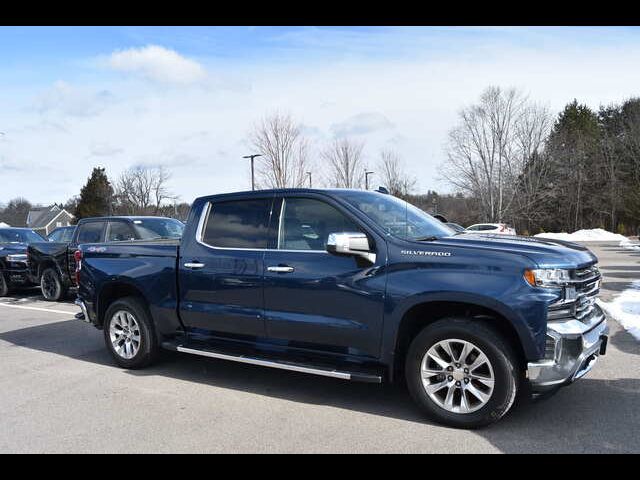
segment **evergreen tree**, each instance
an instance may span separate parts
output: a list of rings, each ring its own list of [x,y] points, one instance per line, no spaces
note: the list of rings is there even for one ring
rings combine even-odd
[[[105,168],[95,167],[86,184],[81,190],[80,195],[75,211],[76,221],[83,218],[110,215],[112,213],[113,189],[105,172]]]

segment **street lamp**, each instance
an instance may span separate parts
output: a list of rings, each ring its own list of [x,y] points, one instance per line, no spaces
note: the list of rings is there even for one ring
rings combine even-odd
[[[308,175],[309,181],[309,188],[312,188],[312,172],[309,171],[305,173]]]
[[[252,191],[255,190],[254,173],[254,159],[257,157],[263,156],[260,154],[255,154],[251,155],[244,156],[241,158],[247,159],[251,159],[251,181]]]
[[[368,177],[369,175],[375,173],[372,171],[367,171],[365,168],[365,190],[368,190],[369,186]]]

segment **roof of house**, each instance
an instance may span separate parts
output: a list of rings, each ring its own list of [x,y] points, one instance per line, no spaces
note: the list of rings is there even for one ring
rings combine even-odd
[[[45,228],[57,217],[63,212],[72,217],[73,216],[56,205],[46,207],[34,208],[29,211],[26,222],[28,227],[34,229]]]

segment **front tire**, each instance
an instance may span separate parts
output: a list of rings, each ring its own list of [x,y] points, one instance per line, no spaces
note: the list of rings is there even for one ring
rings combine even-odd
[[[127,297],[118,300],[111,304],[106,313],[103,328],[105,342],[108,349],[119,366],[129,369],[137,369],[150,365],[158,357],[159,347],[152,320],[144,304],[137,297]]]
[[[42,295],[46,301],[56,302],[62,299],[66,296],[66,290],[63,285],[61,277],[54,268],[46,268],[41,276],[40,286]]]
[[[429,417],[441,423],[458,428],[476,428],[496,422],[508,412],[515,400],[519,383],[519,372],[517,359],[511,347],[498,332],[482,321],[464,317],[450,317],[438,321],[424,328],[413,340],[408,351],[405,364],[405,375],[409,391],[416,402]]]

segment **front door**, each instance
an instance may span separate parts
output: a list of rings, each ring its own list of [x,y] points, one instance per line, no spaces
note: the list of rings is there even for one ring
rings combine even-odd
[[[183,322],[190,332],[211,336],[245,337],[265,337],[265,326],[263,316],[263,259],[266,246],[272,200],[271,196],[241,200],[226,200],[205,205],[196,238],[183,247],[180,257],[180,313]]]
[[[277,227],[277,237],[265,254],[265,313],[268,335],[272,341],[284,343],[290,346],[346,355],[375,357],[379,356],[385,286],[383,266],[386,260],[385,240],[377,239],[377,258],[374,265],[355,257],[330,254],[325,250],[329,233],[348,232],[367,232],[337,204],[322,196],[297,196],[292,194],[275,202],[273,225]]]

